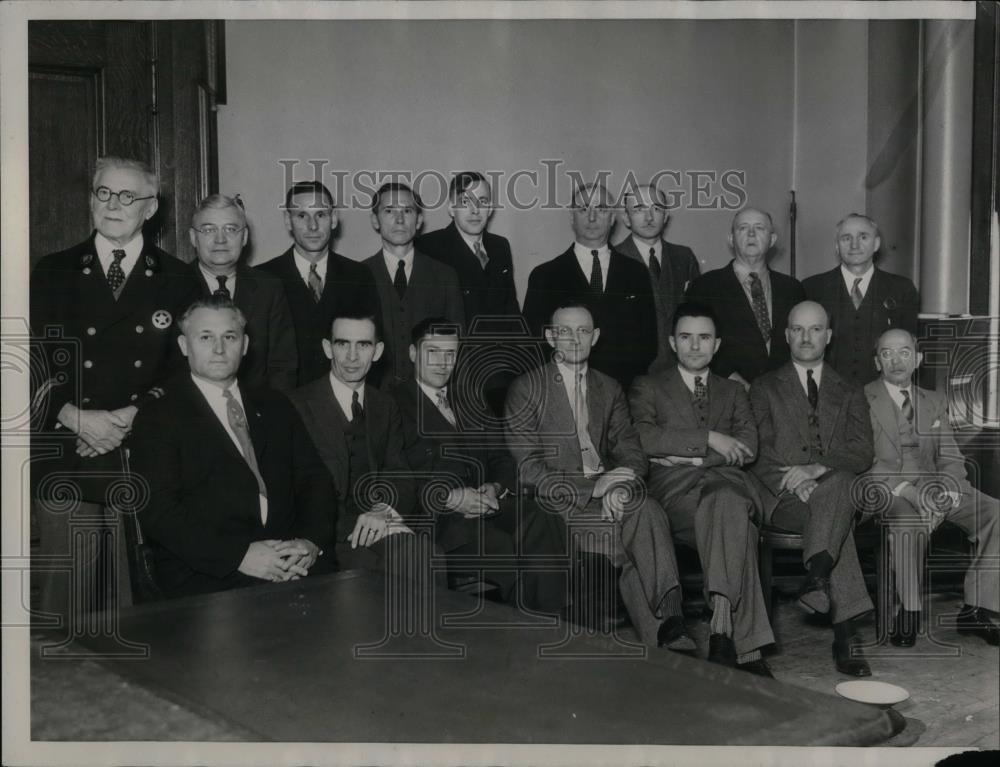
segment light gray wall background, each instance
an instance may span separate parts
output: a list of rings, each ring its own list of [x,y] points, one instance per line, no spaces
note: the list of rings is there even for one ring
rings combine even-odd
[[[846,211],[866,209],[883,222],[886,268],[912,276],[917,116],[910,103],[917,90],[916,57],[909,43],[916,39],[917,21],[738,20],[456,21],[230,21],[226,23],[228,103],[219,107],[220,183],[223,193],[240,193],[247,204],[253,235],[252,263],[264,262],[289,245],[279,209],[288,180],[280,160],[299,160],[296,179],[313,178],[308,160],[326,160],[328,171],[452,171],[469,168],[503,172],[505,180],[519,170],[538,172],[540,196],[551,193],[542,160],[558,160],[557,203],[568,203],[570,169],[588,178],[602,170],[610,172],[610,185],[616,192],[630,170],[642,180],[661,170],[743,172],[748,202],[773,212],[780,240],[773,267],[788,272],[788,200],[794,184],[799,202],[797,276],[801,278],[834,266],[833,225]],[[502,188],[491,229],[511,239],[521,298],[531,269],[570,245],[569,213],[563,209],[514,210]],[[667,238],[693,247],[705,271],[729,260],[726,237],[733,210],[700,207],[691,184],[664,183],[688,194],[672,215]],[[357,208],[346,199],[336,250],[360,261],[380,247],[362,197]],[[868,178],[869,159],[878,156],[891,135],[893,157],[873,189]],[[442,207],[426,214],[424,230],[446,225],[447,213]],[[439,184],[430,176],[422,190],[429,199],[439,196]],[[725,193],[717,182],[709,187],[709,198]],[[619,225],[611,239],[622,239],[627,231]],[[518,192],[534,188],[522,177]]]

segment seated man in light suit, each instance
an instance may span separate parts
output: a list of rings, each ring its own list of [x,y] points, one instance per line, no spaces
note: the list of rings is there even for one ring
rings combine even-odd
[[[292,391],[289,397],[299,412],[335,484],[340,507],[336,527],[336,552],[340,567],[378,569],[386,562],[385,539],[398,533],[412,533],[402,518],[412,516],[417,506],[414,488],[403,450],[403,435],[399,411],[393,399],[366,382],[371,366],[383,353],[383,344],[379,337],[376,318],[372,316],[334,315],[329,338],[322,341],[323,351],[330,360],[330,374]]]
[[[759,482],[765,517],[774,526],[803,534],[803,560],[807,569],[798,604],[809,613],[830,614],[834,631],[833,654],[837,671],[854,676],[871,676],[871,669],[862,655],[853,619],[873,609],[865,586],[853,536],[854,509],[851,492],[858,475],[870,468],[873,452],[868,407],[861,391],[848,384],[824,362],[824,351],[832,335],[824,308],[815,302],[803,301],[790,311],[785,333],[792,360],[755,380],[749,393],[758,428],[759,455],[751,470]]]
[[[182,596],[304,576],[333,566],[322,549],[331,549],[334,489],[298,415],[281,393],[243,389],[235,379],[248,345],[243,313],[226,297],[212,296],[197,300],[177,321],[183,334],[178,341],[191,369],[170,384],[169,394],[142,409],[134,422],[130,449],[134,473],[148,484],[148,503],[138,511],[144,531],[153,546],[159,585],[167,596]]]
[[[965,602],[957,620],[958,632],[982,637],[989,645],[1000,645],[1000,630],[994,620],[1000,606],[996,560],[1000,551],[1000,505],[997,500],[976,491],[967,480],[964,462],[950,430],[946,395],[914,385],[912,375],[923,359],[910,332],[903,329],[884,331],[877,343],[875,363],[882,377],[865,386],[874,434],[875,462],[867,478],[882,485],[890,506],[884,511],[891,531],[897,524],[905,534],[892,534],[891,558],[901,605],[889,637],[893,645],[908,647],[915,643],[922,603],[922,586],[928,534],[945,519],[959,526],[974,544],[973,560],[966,575],[964,587]]]
[[[688,652],[696,648],[684,626],[678,575],[668,519],[658,504],[646,496],[642,483],[648,463],[630,420],[625,395],[614,379],[588,367],[588,357],[601,336],[589,310],[581,304],[570,303],[556,307],[545,330],[546,341],[554,350],[553,361],[514,380],[505,405],[507,443],[517,462],[521,484],[534,487],[542,512],[563,514],[569,525],[583,532],[584,546],[597,537],[597,554],[609,551],[601,543],[611,521],[614,563],[623,567],[618,587],[633,625],[644,645]]]
[[[737,667],[764,676],[772,676],[768,664],[762,659],[760,648],[774,642],[761,590],[757,562],[759,497],[752,480],[740,467],[754,460],[757,448],[757,431],[746,391],[740,384],[711,373],[708,366],[721,341],[715,335],[714,312],[706,306],[687,302],[675,311],[670,342],[678,363],[669,370],[634,380],[629,397],[632,415],[642,446],[652,463],[648,484],[651,495],[667,512],[675,542],[696,547],[705,575],[704,588],[713,611],[707,660]]]

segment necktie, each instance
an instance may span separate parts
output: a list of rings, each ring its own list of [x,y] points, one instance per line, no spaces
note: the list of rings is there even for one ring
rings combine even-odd
[[[589,433],[589,413],[586,398],[584,373],[578,373],[575,380],[573,403],[573,409],[584,472],[589,475],[601,473],[602,469],[600,458]]]
[[[818,395],[819,397],[818,387],[814,378],[812,369],[807,369],[807,394],[810,407],[814,413],[816,411],[818,404]]]
[[[226,400],[227,418],[230,426],[235,434],[240,445],[243,456],[252,472],[256,478],[260,495],[267,497],[267,490],[258,466],[252,442],[250,436],[244,411],[240,404],[233,395],[230,389],[226,389],[223,394]],[[266,515],[262,509],[262,523],[266,523]]]
[[[394,286],[400,300],[404,298],[406,292],[407,284],[405,269],[405,261],[401,259],[398,262],[397,268],[394,279]]]
[[[213,295],[227,298],[231,298],[231,294],[229,290],[226,286],[227,278],[226,276],[217,276],[216,279],[218,283],[218,288],[213,293]]]
[[[659,281],[661,270],[660,264],[655,254],[655,248],[651,247],[649,253],[649,270],[654,281]]]
[[[113,261],[108,269],[107,276],[108,283],[114,293],[117,294],[120,288],[126,279],[121,264],[126,255],[125,251],[121,249],[116,249],[112,251]]]
[[[323,282],[317,271],[317,267],[314,262],[310,267],[308,275],[308,286],[315,302],[319,302],[321,298],[323,290]]]
[[[851,291],[851,297],[855,310],[859,309],[864,297],[860,290],[860,284],[863,278],[855,278]]]
[[[903,398],[903,402],[901,406],[901,410],[904,416],[911,425],[912,425],[914,418],[914,411],[909,390],[901,390],[901,394]]]
[[[760,331],[765,342],[769,341],[772,329],[762,282],[757,272],[750,272],[749,277],[751,284],[751,295],[754,314]]]
[[[489,257],[485,250],[482,246],[481,242],[477,240],[474,247],[474,254],[480,262],[482,268],[485,270],[489,261]]]
[[[707,387],[704,382],[702,376],[695,376],[694,381],[695,385],[694,390],[694,397],[696,401],[703,402],[707,399]]]
[[[603,283],[601,267],[597,250],[590,250],[593,259],[592,264],[592,269],[590,279],[590,289],[596,293],[603,293]]]
[[[359,395],[358,391],[354,391],[352,395],[351,409],[352,417],[352,422],[362,422],[365,417],[364,409],[359,400]]]
[[[456,427],[457,422],[454,412],[449,404],[444,390],[438,390],[436,393],[437,406],[442,415],[444,416],[451,426]]]

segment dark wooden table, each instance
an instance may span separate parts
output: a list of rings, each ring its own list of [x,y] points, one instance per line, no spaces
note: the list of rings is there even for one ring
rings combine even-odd
[[[757,745],[874,745],[893,735],[893,720],[882,710],[661,650],[647,653],[623,640],[576,633],[580,629],[447,591],[412,593],[408,587],[387,592],[387,583],[371,573],[350,572],[142,606],[121,611],[120,637],[150,647],[147,659],[104,657],[121,643],[102,637],[79,639],[109,676],[178,704],[238,737],[261,741]],[[40,658],[35,645],[32,672],[36,677],[53,665],[94,661]],[[385,606],[408,599],[417,606],[417,620]],[[188,740],[193,731],[180,722],[167,737]],[[145,735],[133,728],[130,735],[141,741]],[[154,739],[165,739],[162,725]]]

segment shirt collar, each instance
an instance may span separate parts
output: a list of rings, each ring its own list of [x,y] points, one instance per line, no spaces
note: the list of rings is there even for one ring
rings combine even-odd
[[[456,229],[468,247],[471,252],[475,253],[475,244],[479,242],[482,249],[485,250],[485,246],[483,243],[483,234],[481,234],[477,237],[472,237],[460,229],[456,225]]]
[[[768,270],[766,263],[756,270],[751,270],[748,266],[736,259],[733,259],[733,268],[741,283],[746,282],[751,271],[756,271],[762,281],[768,280]]]
[[[112,251],[120,249],[125,251],[126,255],[122,260],[121,265],[123,272],[128,275],[140,256],[144,245],[144,240],[141,232],[124,246],[119,246],[113,243],[98,231],[95,236],[94,245],[99,260],[106,273],[113,259]]]
[[[199,270],[205,280],[211,291],[219,290],[218,276],[205,269],[203,265],[199,261]],[[224,275],[226,278],[226,288],[233,296],[235,293],[235,287],[237,275],[235,269],[231,275]]]
[[[662,257],[662,239],[657,239],[654,244],[648,244],[640,240],[633,234],[631,238],[644,263],[649,264],[649,254],[650,248],[654,249],[655,255],[662,267],[663,258]]]
[[[307,258],[299,251],[297,247],[293,247],[293,253],[295,265],[303,280],[308,282],[308,276],[310,269],[314,262]],[[316,271],[321,280],[325,280],[326,271],[328,262],[328,251],[323,253],[319,260],[315,262]]]
[[[848,294],[853,289],[854,281],[860,277],[861,281],[859,288],[863,296],[866,294],[874,272],[874,264],[870,265],[868,270],[863,275],[856,275],[848,269],[842,264],[840,268]]]
[[[207,399],[220,399],[224,398],[224,392],[228,389],[242,406],[242,400],[238,384],[236,380],[227,387],[223,387],[213,382],[206,381],[191,372],[191,378],[194,383]]]
[[[576,377],[582,375],[585,382],[589,368],[587,363],[584,363],[581,367],[577,368],[566,365],[561,362],[555,362],[557,368],[564,381],[571,380],[576,380]]]
[[[419,387],[430,400],[437,406],[438,400],[438,392],[442,392],[447,399],[447,386],[439,388],[431,386],[418,379],[417,383]]]
[[[818,388],[821,384],[821,380],[824,366],[823,362],[814,368],[808,368],[793,360],[793,364],[798,375],[800,382],[804,389],[807,389],[807,370],[813,370],[813,379],[814,379]]]
[[[679,365],[678,364],[677,369],[688,389],[693,393],[695,389],[695,378],[696,374],[691,373]],[[708,386],[709,372],[705,370],[705,373],[697,374],[702,380],[703,385]]]
[[[897,401],[902,400],[902,393],[908,391],[912,400],[913,395],[913,386],[912,381],[904,386],[899,386],[883,378],[882,381],[891,397]]]
[[[365,394],[365,387],[363,384],[357,391],[338,379],[330,372],[329,379],[333,393],[344,414],[348,421],[352,420],[352,412],[351,407],[355,391],[357,392],[359,404],[364,408]]]
[[[405,265],[404,268],[409,272],[412,268],[415,252],[412,244],[406,254],[402,257],[391,254],[383,247],[382,254],[391,275],[394,275],[400,260],[403,260]]]

